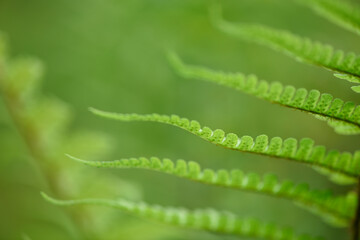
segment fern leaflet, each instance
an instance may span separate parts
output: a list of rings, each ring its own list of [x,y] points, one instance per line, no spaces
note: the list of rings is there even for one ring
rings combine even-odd
[[[334,71],[336,77],[356,83],[360,83],[360,57],[352,53],[345,53],[340,50],[334,50],[332,46],[323,44],[318,42],[314,42],[307,38],[303,38],[287,32],[264,26],[255,24],[235,24],[222,20],[218,13],[214,13],[214,21],[217,27],[228,34],[248,40],[254,41],[282,52],[293,57],[298,60],[323,67],[330,70]],[[358,90],[356,88],[352,90]]]
[[[274,82],[270,83],[263,80],[259,81],[255,75],[245,75],[241,73],[226,73],[219,71],[214,71],[206,68],[195,66],[191,66],[184,64],[176,54],[170,53],[169,60],[176,70],[185,78],[193,78],[218,83],[216,84],[224,85],[239,91],[244,92],[262,99],[284,106],[314,114],[319,118],[328,122],[330,126],[334,127],[336,132],[344,134],[360,134],[360,106],[350,101],[346,102],[338,98],[334,99],[332,95],[325,93],[321,94],[318,90],[307,90],[303,88],[296,89],[292,86],[284,86],[278,82]]]
[[[245,174],[240,170],[234,169],[230,172],[223,169],[216,171],[209,169],[202,170],[200,165],[194,161],[187,162],[180,159],[175,162],[166,158],[162,160],[156,157],[146,158],[145,157],[124,159],[112,161],[87,161],[67,155],[72,159],[90,166],[102,168],[135,168],[153,170],[173,175],[202,183],[207,184],[270,195],[276,197],[286,198],[306,207],[321,216],[326,220],[336,221],[338,226],[347,226],[350,220],[353,216],[354,210],[356,206],[356,198],[347,198],[342,196],[334,197],[330,191],[310,190],[308,184],[304,183],[300,184],[296,184],[288,180],[281,182],[280,183],[276,175],[268,174],[262,177],[253,172]]]
[[[247,219],[242,219],[231,213],[218,211],[211,209],[202,210],[198,209],[193,211],[182,208],[164,207],[157,205],[150,205],[144,202],[136,203],[122,199],[118,200],[96,199],[68,200],[58,200],[50,197],[43,193],[42,196],[48,201],[56,205],[69,206],[83,204],[97,205],[115,208],[125,211],[140,217],[179,227],[189,228],[199,230],[203,230],[218,233],[252,237],[263,239],[276,240],[320,240],[324,238],[314,237],[307,235],[298,235],[290,228],[281,228],[271,223],[264,223],[256,219],[251,218]]]
[[[336,0],[297,0],[297,2],[307,5],[320,15],[324,17],[338,25],[347,29],[355,33],[360,34],[360,8],[343,0],[344,1]]]
[[[169,124],[186,130],[202,138],[207,141],[226,148],[239,151],[259,154],[274,157],[286,159],[309,164],[322,167],[351,176],[356,177],[360,175],[360,150],[353,155],[347,152],[341,153],[338,151],[331,151],[327,152],[325,146],[314,146],[314,140],[307,138],[302,139],[298,145],[297,139],[291,138],[283,140],[279,137],[273,137],[270,141],[267,135],[259,135],[255,140],[249,136],[245,136],[239,137],[233,133],[226,134],[223,130],[219,129],[213,130],[207,127],[201,127],[200,123],[194,120],[190,121],[185,118],[181,118],[176,115],[167,116],[169,115],[150,114],[146,115],[134,114],[123,114],[107,112],[91,108],[90,111],[97,115],[111,119],[123,121],[149,121]]]

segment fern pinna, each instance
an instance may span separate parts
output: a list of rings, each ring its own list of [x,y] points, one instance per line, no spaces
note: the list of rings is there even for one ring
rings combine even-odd
[[[290,180],[279,181],[277,176],[272,174],[260,175],[252,172],[246,173],[239,169],[225,170],[202,169],[198,163],[190,161],[140,157],[110,161],[90,161],[68,156],[78,162],[92,167],[125,169],[129,168],[144,169],[161,172],[197,182],[287,199],[319,216],[332,226],[349,227],[352,231],[352,240],[359,240],[360,205],[359,207],[360,194],[354,190],[342,195],[335,195],[329,190],[311,189],[307,183],[295,184]],[[317,146],[310,137],[299,140],[294,138],[282,139],[278,137],[269,138],[266,134],[253,138],[249,136],[239,136],[234,133],[226,133],[220,129],[213,130],[208,127],[202,127],[199,122],[174,115],[146,114],[124,114],[107,112],[91,108],[90,111],[99,116],[120,121],[151,121],[176,126],[218,146],[233,150],[293,161],[306,164],[336,183],[344,185],[359,184],[360,172],[360,150],[353,153],[329,150],[324,146]],[[202,80],[217,83],[279,105],[309,113],[321,120],[325,120],[338,134],[360,134],[360,106],[350,101],[346,102],[327,93],[284,85],[278,82],[269,82],[259,79],[254,75],[245,75],[241,73],[227,73],[202,67],[185,64],[176,54],[171,52],[168,56],[169,62],[177,73],[185,78]],[[191,210],[138,203],[122,200],[91,199],[75,200],[57,200],[43,193],[45,199],[55,204],[62,205],[93,204],[117,208],[138,216],[177,226],[228,234],[276,240],[324,239],[320,237],[297,233],[290,228],[279,227],[272,223],[265,223],[255,219],[242,219],[231,213],[212,210]],[[300,61],[323,67],[334,72],[336,77],[358,84],[360,83],[360,56],[353,53],[345,53],[328,45],[297,36],[287,32],[260,25],[246,24],[234,24],[223,20],[218,8],[214,8],[211,13],[214,26],[231,35],[262,44],[284,53]],[[297,0],[296,2],[310,7],[322,16],[339,25],[358,34],[360,33],[360,8],[339,0]],[[356,92],[360,92],[360,85],[351,87]]]

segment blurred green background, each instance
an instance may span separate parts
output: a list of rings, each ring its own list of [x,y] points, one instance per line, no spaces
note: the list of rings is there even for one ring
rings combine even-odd
[[[239,168],[249,171],[278,173],[280,179],[289,178],[299,182],[310,182],[313,188],[330,188],[337,193],[342,193],[349,188],[340,188],[304,165],[226,150],[206,142],[177,128],[154,123],[122,123],[99,118],[87,112],[90,106],[109,111],[124,112],[177,114],[200,122],[212,128],[219,128],[242,135],[256,136],[264,133],[272,137],[311,137],[319,144],[343,151],[357,150],[360,138],[356,136],[339,136],[325,123],[303,113],[271,104],[226,88],[203,82],[186,80],[177,76],[170,67],[164,54],[167,49],[173,49],[187,62],[222,70],[257,74],[260,78],[331,93],[337,97],[358,102],[360,97],[351,91],[348,84],[334,77],[326,70],[298,63],[283,55],[258,45],[237,40],[226,35],[214,28],[209,21],[208,10],[212,1],[202,0],[174,0],[170,1],[152,0],[60,0],[0,0],[0,30],[8,36],[12,56],[34,56],[42,61],[46,70],[39,95],[62,100],[72,115],[68,133],[95,131],[104,141],[89,144],[83,134],[74,142],[63,142],[74,148],[65,148],[71,154],[91,160],[111,160],[125,157],[154,156],[197,161],[204,167],[232,169]],[[40,197],[39,192],[46,189],[42,174],[6,110],[5,103],[0,101],[0,239],[22,239],[25,233],[33,240],[50,239],[110,239],[133,240],[233,239],[237,238],[170,227],[133,217],[116,210],[97,207],[85,207],[90,217],[83,224],[84,233],[80,233],[67,216],[68,209],[50,205]],[[157,204],[195,208],[213,208],[232,211],[242,216],[257,217],[283,225],[296,226],[299,232],[307,232],[324,236],[331,240],[346,239],[347,231],[330,227],[317,217],[285,200],[203,185],[163,174],[142,170],[121,170],[91,169],[72,162],[60,151],[52,154],[59,160],[69,165],[69,177],[88,179],[76,188],[64,178],[63,187],[74,197],[122,197]],[[278,0],[222,0],[225,18],[233,21],[261,23],[284,29],[328,43],[345,50],[360,52],[359,40],[356,36],[322,19],[309,10],[290,1]],[[45,126],[58,119],[51,118],[39,125]],[[101,148],[101,154],[94,153],[94,147]]]

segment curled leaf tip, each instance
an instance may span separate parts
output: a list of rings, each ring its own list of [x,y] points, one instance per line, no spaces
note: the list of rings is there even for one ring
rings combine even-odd
[[[175,62],[179,62],[183,63],[182,62],[180,58],[176,52],[171,50],[167,50],[169,51],[166,51],[166,56],[169,62],[171,63]]]
[[[88,161],[86,161],[81,159],[73,156],[69,154],[65,154],[65,156],[75,161],[83,163]]]
[[[107,112],[91,107],[89,109],[90,112],[96,115],[97,115],[101,116],[105,113]]]
[[[88,109],[91,113],[92,112],[99,110],[93,107],[88,107]]]
[[[53,200],[56,200],[52,198],[44,192],[41,191],[40,194],[45,200],[49,202],[53,202]]]
[[[53,204],[58,205],[64,206],[68,206],[76,204],[77,200],[62,200],[56,199],[52,197],[51,197],[45,193],[44,192],[40,192],[41,196],[47,201]]]

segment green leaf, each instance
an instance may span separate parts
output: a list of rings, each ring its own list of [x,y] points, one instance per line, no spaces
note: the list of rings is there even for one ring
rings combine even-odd
[[[321,93],[317,90],[307,90],[303,88],[297,89],[290,85],[284,86],[278,82],[269,82],[264,80],[260,80],[253,74],[247,76],[241,73],[225,73],[221,71],[216,71],[202,67],[188,65],[184,64],[178,56],[173,53],[169,53],[168,56],[170,62],[179,74],[186,78],[203,80],[223,85],[273,103],[294,109],[310,113],[319,119],[325,121],[339,133],[344,134],[360,134],[360,105],[355,105],[352,101],[345,102],[327,93]]]
[[[332,46],[313,41],[307,38],[297,36],[289,32],[255,24],[237,24],[228,22],[222,19],[219,10],[214,10],[212,15],[213,17],[213,21],[218,28],[227,33],[233,36],[256,42],[284,53],[300,61],[319,66],[341,74],[342,78],[352,79],[353,82],[360,83],[360,57],[352,53],[345,53],[340,50],[334,50]]]
[[[319,240],[324,239],[319,237],[312,237],[308,235],[298,235],[290,228],[281,228],[272,223],[265,223],[253,218],[243,219],[229,212],[217,211],[212,209],[200,210],[202,209],[190,210],[184,208],[164,207],[157,205],[150,205],[144,202],[136,203],[121,199],[119,200],[95,199],[69,200],[59,200],[49,197],[45,193],[41,193],[46,200],[54,204],[64,206],[68,206],[86,204],[97,205],[115,208],[122,210],[143,218],[174,226],[199,230],[202,230],[225,234],[230,234],[239,236],[254,237],[262,239],[283,240]]]
[[[113,161],[87,161],[67,155],[72,159],[89,166],[101,168],[117,168],[121,169],[134,168],[153,170],[206,184],[214,185],[229,188],[269,195],[275,197],[284,198],[305,206],[325,219],[331,218],[336,219],[338,223],[342,223],[341,226],[347,226],[354,213],[356,204],[347,201],[345,197],[341,196],[334,196],[330,191],[316,190],[310,190],[307,184],[295,184],[288,180],[280,182],[276,175],[268,174],[264,176],[260,176],[255,173],[250,173],[246,174],[240,170],[236,169],[229,171],[222,169],[217,171],[210,169],[206,169],[202,170],[199,164],[195,162],[186,162],[182,160],[173,161],[166,158],[162,160],[156,157],[147,158],[143,157],[137,158],[122,159]]]
[[[275,137],[269,140],[266,135],[260,135],[255,140],[249,136],[238,137],[234,132],[226,134],[219,130],[215,131],[207,127],[201,128],[197,121],[190,121],[185,118],[181,118],[176,115],[171,115],[147,114],[143,115],[137,114],[124,114],[107,112],[91,108],[90,111],[99,116],[111,119],[123,121],[147,121],[163,123],[178,127],[188,131],[202,138],[207,141],[222,147],[239,151],[253,153],[285,159],[322,167],[345,174],[351,177],[358,177],[360,174],[360,154],[356,154],[350,158],[341,158],[340,152],[336,151],[331,151],[326,154],[326,149],[322,146],[311,146],[313,141],[307,138],[303,139],[299,142],[293,138],[288,138],[283,141],[280,137]],[[333,156],[333,152],[338,153],[338,156]],[[265,144],[265,147],[257,147],[262,144]],[[196,124],[196,128],[192,127]]]
[[[342,27],[355,33],[360,34],[360,7],[345,0],[298,0],[296,1],[307,6],[314,10],[317,13],[325,18]]]

